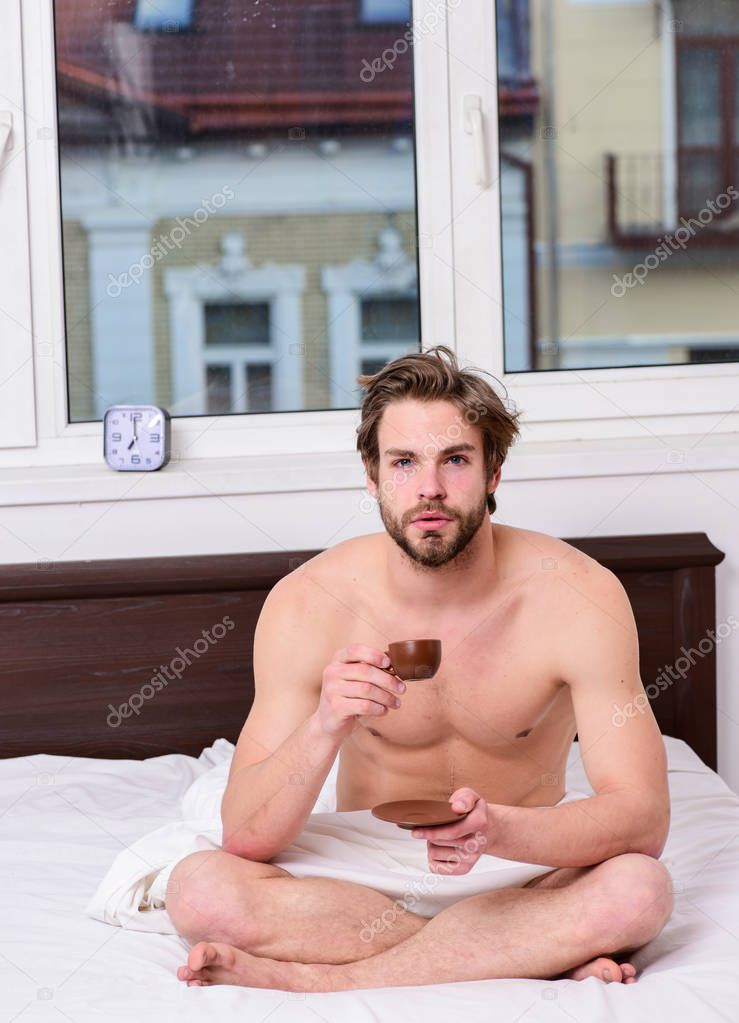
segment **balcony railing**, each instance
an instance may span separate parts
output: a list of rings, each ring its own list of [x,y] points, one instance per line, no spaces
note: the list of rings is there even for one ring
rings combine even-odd
[[[654,247],[667,236],[671,236],[681,228],[693,247],[739,246],[739,201],[730,201],[730,192],[722,204],[720,196],[706,197],[705,205],[699,210],[684,211],[680,209],[679,196],[680,192],[674,158],[671,167],[662,153],[616,155],[609,152],[606,156],[607,218],[610,238],[613,244],[624,248]],[[689,183],[684,183],[683,192],[691,191]]]

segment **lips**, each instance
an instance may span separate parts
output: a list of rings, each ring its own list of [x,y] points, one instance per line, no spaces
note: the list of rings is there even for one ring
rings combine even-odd
[[[439,525],[452,520],[445,516],[427,516],[425,517],[420,517],[414,520],[413,519],[413,524],[420,525]]]

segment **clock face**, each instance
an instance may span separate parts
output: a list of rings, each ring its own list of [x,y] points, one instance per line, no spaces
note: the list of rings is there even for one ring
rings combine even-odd
[[[149,471],[159,469],[170,460],[170,419],[166,411],[156,406],[140,405],[117,405],[108,409],[104,416],[104,452],[106,461],[111,468],[119,470]]]

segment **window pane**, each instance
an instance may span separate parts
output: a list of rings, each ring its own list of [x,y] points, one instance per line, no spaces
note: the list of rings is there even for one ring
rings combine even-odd
[[[205,309],[205,344],[270,344],[270,310],[268,304],[230,304],[206,304]]]
[[[362,374],[375,374],[386,365],[388,360],[362,359]]]
[[[361,17],[364,22],[404,22],[410,20],[410,0],[361,0]]]
[[[418,311],[416,299],[398,299],[382,298],[364,300],[361,305],[362,319],[362,337],[363,341],[409,340],[416,341],[418,337]]]
[[[246,368],[246,377],[248,412],[268,412],[273,410],[272,399],[272,367],[268,364],[249,364]]]
[[[231,371],[229,367],[217,366],[207,366],[206,370],[207,402],[207,414],[223,414],[231,411]]]
[[[733,362],[737,361],[737,353],[736,348],[723,348],[719,346],[703,346],[703,347],[691,349],[691,362],[698,363]]]
[[[680,132],[682,145],[715,145],[720,143],[722,131],[720,92],[720,65],[719,52],[716,48],[698,47],[686,47],[680,51],[679,71]]]
[[[739,327],[734,298],[739,289],[739,183],[736,176],[739,115],[739,4],[722,0],[673,0],[669,7],[647,3],[530,3],[525,0],[496,0],[497,28],[504,351],[506,372],[653,365],[739,359]]]
[[[378,294],[400,301],[394,335],[419,348],[419,336],[401,305],[416,288],[417,241],[411,48],[398,47],[392,68],[375,63],[399,38],[398,20],[411,19],[410,3],[270,0],[255,4],[186,3],[182,0],[54,0],[67,356],[71,421],[99,419],[107,406],[120,401],[160,404],[174,416],[211,414],[215,402],[222,414],[253,411],[267,393],[267,363],[271,367],[270,400],[274,412],[356,407],[360,398],[362,300]],[[221,348],[247,349],[269,345],[257,371],[258,391],[241,390],[245,360]],[[224,375],[230,364],[234,375],[229,403]]]
[[[707,199],[721,192],[721,175],[722,171],[721,152],[697,154],[683,151],[680,158],[680,211],[685,214],[693,214],[705,207]]]
[[[143,29],[151,28],[169,30],[190,27],[192,19],[192,12],[194,0],[135,0],[135,9],[134,23],[136,28]]]

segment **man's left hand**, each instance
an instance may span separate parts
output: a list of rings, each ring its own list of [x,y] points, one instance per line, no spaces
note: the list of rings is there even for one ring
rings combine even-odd
[[[455,791],[449,799],[451,809],[456,812],[470,811],[462,820],[446,825],[412,829],[411,837],[428,839],[428,857],[430,869],[434,872],[455,875],[467,874],[486,850],[490,823],[488,805],[481,795],[466,786]]]

